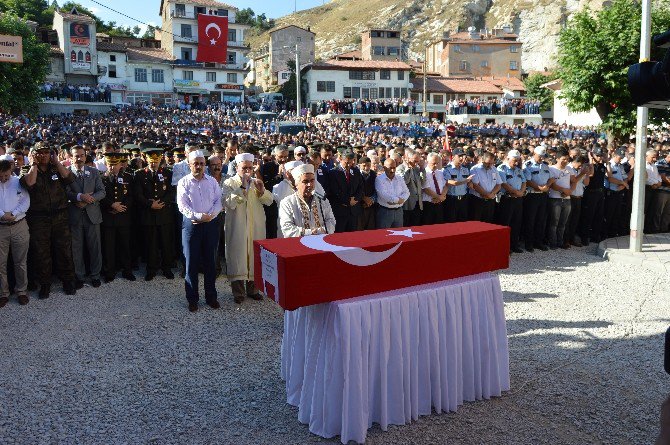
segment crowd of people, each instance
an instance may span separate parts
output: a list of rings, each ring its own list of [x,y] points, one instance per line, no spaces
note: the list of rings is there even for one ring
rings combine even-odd
[[[487,134],[485,125],[476,129],[433,122],[418,124],[368,123],[302,118],[308,130],[297,135],[280,134],[266,121],[240,119],[225,107],[187,110],[146,105],[93,116],[0,117],[0,202],[3,207],[0,219],[0,306],[4,306],[13,291],[21,304],[29,303],[28,291],[37,291],[40,299],[50,296],[53,273],[62,280],[65,293],[73,294],[88,281],[95,288],[120,277],[133,281],[144,262],[144,280],[151,281],[160,273],[168,280],[177,272],[184,276],[189,310],[198,310],[198,272],[205,271],[205,298],[210,307],[219,307],[212,284],[217,272],[228,276],[236,303],[261,298],[253,283],[253,261],[249,261],[251,240],[257,239],[475,220],[511,226],[510,253],[581,246],[629,233],[635,143],[607,144],[596,130],[548,124],[515,132]],[[670,228],[670,134],[659,132],[652,134],[646,158],[646,232],[667,232]],[[206,179],[208,202],[198,191]],[[197,258],[212,258],[206,265]]]
[[[76,85],[65,83],[46,82],[41,86],[43,100],[54,100],[58,101],[63,100],[87,102],[102,102],[111,103],[111,87],[108,85]]]
[[[540,101],[527,99],[517,99],[503,98],[501,99],[455,99],[447,101],[447,106],[448,114],[452,115],[465,114],[479,114],[502,115],[533,114],[539,114],[541,105]]]
[[[396,99],[366,99],[358,98],[354,99],[337,100],[335,99],[328,101],[319,101],[316,106],[317,114],[416,114],[416,103],[410,99],[394,98]]]

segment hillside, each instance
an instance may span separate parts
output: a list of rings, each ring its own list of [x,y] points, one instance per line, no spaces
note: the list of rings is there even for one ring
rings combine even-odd
[[[453,32],[458,28],[463,30],[470,26],[491,28],[511,23],[523,43],[522,67],[526,72],[554,68],[557,37],[562,25],[573,14],[586,5],[594,9],[602,7],[604,0],[384,0],[332,0],[323,6],[306,10],[277,19],[277,27],[293,24],[303,27],[309,26],[316,34],[316,57],[324,59],[339,53],[358,48],[359,32],[369,28],[398,28],[402,30],[403,39],[410,43],[409,56],[415,59],[420,56],[424,42],[437,40],[445,30]],[[266,35],[249,37],[252,50],[260,48],[268,40]]]

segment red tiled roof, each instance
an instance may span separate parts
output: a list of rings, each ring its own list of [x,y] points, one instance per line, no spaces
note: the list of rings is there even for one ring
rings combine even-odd
[[[72,21],[76,21],[84,23],[91,23],[91,24],[95,23],[95,20],[91,17],[87,15],[80,13],[76,14],[72,14],[61,11],[57,11],[56,13],[63,17],[65,19]]]
[[[50,48],[50,54],[53,55],[58,55],[62,56],[64,55],[63,50],[62,50],[57,46],[53,46],[53,44]]]
[[[328,61],[312,65],[312,69],[325,70],[352,69],[370,69],[374,70],[381,69],[406,70],[411,70],[411,67],[407,63],[396,61],[379,61],[357,60],[328,60]]]
[[[526,89],[523,81],[515,77],[486,77],[486,76],[481,79],[487,81],[501,88],[508,88],[517,91],[525,91]]]
[[[121,44],[117,43],[110,42],[98,41],[97,44],[97,50],[105,52],[127,52],[127,47]]]
[[[175,60],[173,56],[162,48],[128,47],[126,49],[128,57],[128,61],[144,61],[154,63],[162,63],[171,62]]]
[[[432,77],[428,76],[426,79],[427,89],[428,92],[433,92],[455,94],[455,93],[478,94],[503,94],[500,88],[488,81],[438,77]],[[412,82],[414,87],[411,91],[420,92],[423,88],[423,77],[417,76]]]
[[[362,59],[362,52],[359,50],[352,50],[354,51],[350,51],[334,55],[331,59],[332,60],[338,59],[341,58]]]

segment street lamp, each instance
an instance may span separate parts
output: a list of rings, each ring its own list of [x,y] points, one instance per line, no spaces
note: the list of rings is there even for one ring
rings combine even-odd
[[[296,79],[296,114],[298,118],[300,117],[301,105],[301,88],[300,81],[301,83],[300,74],[301,71],[300,68],[299,45],[296,42],[295,49],[295,53],[296,59],[295,63]],[[283,49],[292,49],[288,46],[284,46]]]

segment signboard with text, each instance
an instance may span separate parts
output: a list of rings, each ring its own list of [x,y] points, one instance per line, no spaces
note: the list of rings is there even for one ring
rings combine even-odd
[[[90,42],[90,34],[89,25],[81,23],[70,23],[70,43],[74,45],[85,46],[89,46]]]
[[[216,84],[216,89],[235,90],[242,90],[244,89],[244,85],[230,84]]]
[[[91,67],[91,63],[85,62],[71,62],[73,70],[90,70]]]
[[[23,63],[23,54],[22,37],[18,36],[0,35],[0,62],[19,63]]]
[[[174,83],[175,87],[198,87],[200,86],[200,82],[194,80],[174,79]]]

